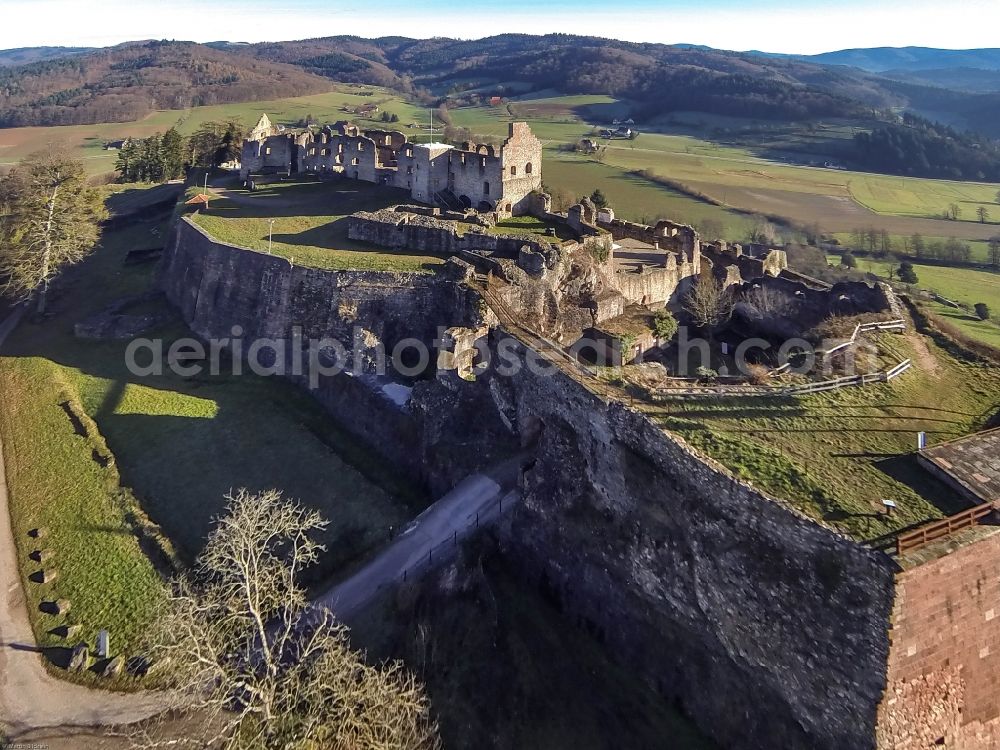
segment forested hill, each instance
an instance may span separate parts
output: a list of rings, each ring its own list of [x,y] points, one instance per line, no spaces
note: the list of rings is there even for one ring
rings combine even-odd
[[[890,106],[898,101],[865,74],[783,59],[766,59],[746,54],[559,34],[540,36],[507,34],[477,40],[385,38],[370,40],[353,37],[338,37],[248,46],[246,53],[302,65],[322,73],[308,63],[330,57],[334,76],[348,75],[354,80],[385,84],[392,75],[404,86],[411,81],[424,86],[474,78],[497,81],[516,81],[539,89],[550,88],[567,93],[604,94],[642,101],[648,110],[641,115],[677,110],[699,110],[714,113],[780,119],[797,119],[834,115],[851,116],[871,107]]]
[[[139,119],[156,109],[179,109],[193,106],[259,100],[317,93],[330,90],[329,80],[295,66],[185,42],[163,42],[152,41],[127,44],[86,53],[69,55],[15,67],[0,68],[0,126],[88,124],[99,122],[118,122]]]
[[[320,92],[328,89],[332,80],[384,85],[427,99],[473,87],[488,89],[512,82],[537,90],[552,89],[568,94],[604,94],[632,100],[636,117],[644,118],[679,110],[787,121],[835,117],[871,120],[872,115],[904,107],[950,124],[1000,136],[1000,123],[994,115],[997,95],[927,86],[920,82],[895,80],[851,67],[824,65],[787,57],[722,51],[685,45],[641,44],[584,36],[505,34],[478,40],[336,37],[258,44],[215,42],[208,44],[145,41],[57,57],[20,66],[0,68],[0,126],[74,124],[138,119],[155,109],[175,109],[206,104],[262,100]]]

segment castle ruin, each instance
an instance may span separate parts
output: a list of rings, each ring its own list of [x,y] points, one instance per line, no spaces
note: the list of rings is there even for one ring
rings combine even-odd
[[[458,147],[439,142],[414,143],[398,130],[363,129],[345,120],[318,131],[287,132],[272,124],[265,113],[243,144],[240,178],[247,182],[253,175],[284,174],[340,175],[350,178],[407,190],[415,202],[496,213],[501,217],[528,213],[529,195],[541,189],[541,144],[526,122],[510,122],[508,136],[500,146],[467,142]]]

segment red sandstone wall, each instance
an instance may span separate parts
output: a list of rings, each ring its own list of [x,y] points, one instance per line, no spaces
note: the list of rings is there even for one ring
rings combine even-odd
[[[982,750],[1000,748],[1000,554],[1000,533],[899,574],[890,636],[891,644],[888,665],[888,686],[880,707],[877,737],[879,750],[919,750],[944,747],[956,750]]]

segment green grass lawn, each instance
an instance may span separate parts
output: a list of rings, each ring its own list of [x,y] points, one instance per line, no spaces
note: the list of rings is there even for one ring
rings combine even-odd
[[[748,398],[683,402],[648,409],[658,421],[741,476],[805,512],[859,538],[871,539],[925,520],[956,512],[968,504],[919,466],[914,455],[917,432],[926,431],[932,444],[979,430],[999,407],[1000,375],[993,367],[957,360],[926,337],[911,332],[906,338],[884,333],[885,345],[914,360],[915,368],[888,384],[846,389],[783,401]],[[894,499],[899,508],[891,517],[882,514],[882,498]]]
[[[445,256],[431,256],[404,250],[385,249],[348,239],[348,215],[363,210],[373,211],[407,200],[408,193],[347,178],[322,181],[288,182],[262,186],[256,192],[232,191],[231,198],[221,197],[210,202],[209,208],[194,215],[194,221],[217,240],[260,252],[269,252],[269,233],[273,225],[270,252],[297,265],[336,270],[348,269],[417,272],[430,272],[445,261]],[[186,213],[194,214],[190,206]]]
[[[546,237],[549,228],[555,228],[557,238],[563,240],[576,239],[575,234],[564,224],[558,223],[550,224],[534,216],[520,216],[509,218],[499,222],[487,231],[494,234],[522,234],[526,236],[541,236]]]
[[[38,643],[44,647],[62,647],[83,640],[94,643],[98,630],[107,626],[113,635],[113,647],[127,654],[135,647],[163,589],[160,577],[141,549],[129,518],[131,504],[119,488],[120,477],[114,464],[103,466],[92,455],[98,443],[77,433],[61,403],[77,397],[64,369],[45,357],[0,357],[0,383],[4,404],[0,417],[10,497],[12,523],[28,604]],[[53,583],[39,585],[28,578],[43,566],[27,557],[38,548],[53,551],[56,557],[43,567],[55,567],[60,575]],[[40,602],[66,598],[73,604],[67,618],[40,612]],[[82,625],[82,630],[70,644],[50,630],[66,623]],[[43,526],[48,534],[39,541],[28,536],[30,530]]]
[[[106,234],[101,249],[73,271],[64,288],[52,298],[52,315],[41,323],[24,322],[6,343],[0,361],[0,383],[5,398],[0,424],[7,459],[15,532],[25,577],[40,568],[27,555],[38,546],[26,531],[42,524],[50,531],[43,543],[54,551],[59,578],[50,585],[26,584],[39,642],[47,646],[61,643],[50,631],[58,619],[37,612],[39,601],[62,597],[73,602],[69,620],[85,626],[81,636],[91,640],[99,627],[110,627],[116,650],[133,647],[159,591],[160,578],[132,533],[142,514],[159,527],[183,565],[194,557],[224,503],[223,494],[240,487],[281,489],[287,495],[321,511],[331,524],[322,540],[328,546],[315,577],[326,577],[356,562],[386,540],[390,526],[400,527],[426,505],[427,499],[355,439],[343,432],[307,394],[276,378],[226,375],[137,377],[126,370],[123,342],[89,342],[72,336],[73,325],[117,298],[149,288],[154,266],[122,266],[126,251],[136,246],[145,247],[163,237],[164,225],[149,221]],[[73,402],[89,428],[83,437],[60,403]],[[155,333],[168,343],[187,331],[176,322]]]

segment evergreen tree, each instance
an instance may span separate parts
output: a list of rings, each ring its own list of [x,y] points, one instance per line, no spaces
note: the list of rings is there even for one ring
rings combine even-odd
[[[905,261],[899,266],[898,274],[900,281],[907,284],[915,284],[918,282],[918,278],[912,263]]]
[[[146,182],[158,182],[162,180],[163,168],[160,143],[160,136],[157,134],[145,139],[142,143],[140,161],[139,179]]]
[[[608,200],[600,189],[595,189],[590,198],[592,203],[598,208],[605,208],[608,204]]]
[[[168,180],[180,178],[184,172],[185,151],[183,138],[177,130],[173,127],[165,132],[160,142],[160,150],[162,178]]]
[[[131,139],[126,139],[119,151],[116,162],[116,170],[120,173],[120,182],[131,182],[136,180],[135,174],[138,158],[138,150],[136,142]]]

